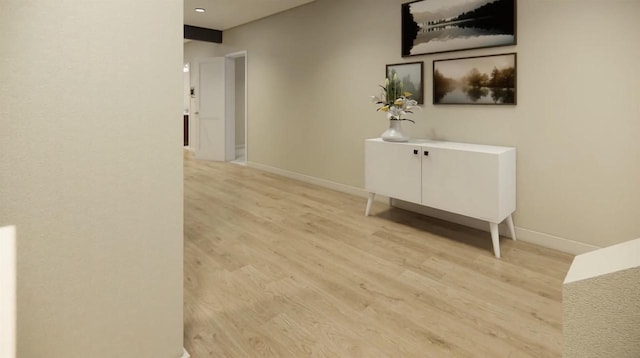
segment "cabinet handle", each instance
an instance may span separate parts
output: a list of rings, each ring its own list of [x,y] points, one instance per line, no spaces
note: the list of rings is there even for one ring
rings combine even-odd
[[[418,154],[418,150],[416,149],[413,150],[414,155],[417,155]]]
[[[424,155],[427,156],[429,155],[429,152],[428,151],[424,151]]]

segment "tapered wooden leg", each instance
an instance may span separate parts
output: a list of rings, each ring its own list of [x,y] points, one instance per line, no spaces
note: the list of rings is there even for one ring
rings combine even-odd
[[[512,215],[509,215],[507,218],[507,225],[510,231],[511,237],[515,242],[516,239],[515,229],[512,217]]]
[[[367,203],[365,212],[365,216],[369,216],[372,205],[374,200],[375,194],[376,193],[369,193],[369,195]]]
[[[490,228],[493,246],[494,254],[496,258],[500,258],[500,250],[499,235],[498,224],[496,223],[488,223],[490,224]]]

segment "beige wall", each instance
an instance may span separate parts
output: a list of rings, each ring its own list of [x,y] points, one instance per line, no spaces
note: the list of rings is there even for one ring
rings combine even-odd
[[[356,187],[363,187],[363,139],[379,136],[388,124],[368,101],[383,81],[385,64],[402,62],[425,61],[425,107],[415,115],[416,125],[404,124],[412,136],[455,141],[513,146],[518,148],[518,209],[514,220],[520,231],[600,246],[627,240],[640,236],[640,185],[636,184],[640,176],[640,70],[639,23],[640,1],[518,1],[518,46],[456,52],[407,58],[400,58],[400,5],[405,0],[319,0],[308,5],[226,31],[224,40],[230,51],[249,50],[249,145],[253,162]],[[518,52],[518,105],[514,107],[470,106],[435,106],[431,104],[432,60],[508,52]]]
[[[222,50],[222,46],[223,45],[209,42],[198,41],[192,40],[184,43],[184,50],[183,55],[184,63],[190,63],[195,59],[201,57],[214,57],[223,55]]]
[[[100,358],[149,357],[177,358],[182,355],[182,171],[181,121],[182,61],[182,4],[174,1],[94,1],[72,0],[63,2],[4,0],[0,12],[0,201],[0,226],[16,224],[18,241],[18,358],[93,357]]]

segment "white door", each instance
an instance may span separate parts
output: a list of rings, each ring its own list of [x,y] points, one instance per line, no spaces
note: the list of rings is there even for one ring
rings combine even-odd
[[[226,131],[226,112],[225,79],[226,75],[225,66],[225,60],[222,56],[217,58],[212,58],[198,59],[196,92],[195,115],[195,124],[197,128],[197,142],[195,146],[195,156],[199,159],[224,161],[226,149],[225,143]]]

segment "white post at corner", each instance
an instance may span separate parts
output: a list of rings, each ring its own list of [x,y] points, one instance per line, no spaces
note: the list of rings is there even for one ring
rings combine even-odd
[[[0,228],[0,357],[5,358],[16,358],[16,249],[15,228],[14,226]]]

